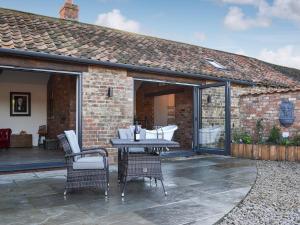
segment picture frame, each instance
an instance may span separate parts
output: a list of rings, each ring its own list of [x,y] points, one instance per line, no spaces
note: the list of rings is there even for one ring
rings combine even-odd
[[[27,92],[10,92],[10,116],[31,116],[31,93]]]

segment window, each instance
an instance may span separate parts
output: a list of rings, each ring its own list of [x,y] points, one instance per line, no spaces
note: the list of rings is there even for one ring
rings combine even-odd
[[[216,68],[222,70],[226,70],[227,68],[221,64],[212,59],[207,59],[205,60]]]

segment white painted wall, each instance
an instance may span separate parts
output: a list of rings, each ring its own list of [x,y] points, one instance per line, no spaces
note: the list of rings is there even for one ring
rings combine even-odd
[[[0,128],[11,128],[13,133],[18,133],[22,130],[24,130],[29,134],[33,134],[33,145],[37,146],[38,140],[38,136],[37,132],[40,125],[47,124],[47,83],[50,76],[45,73],[36,73],[13,71],[8,71],[4,70],[2,74],[0,74]],[[31,92],[31,116],[29,117],[25,116],[11,117],[10,114],[10,92]]]

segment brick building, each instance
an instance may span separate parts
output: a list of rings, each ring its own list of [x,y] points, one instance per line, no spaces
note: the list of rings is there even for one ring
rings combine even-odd
[[[276,112],[282,93],[296,103],[296,110],[298,110],[298,81],[284,72],[282,67],[272,65],[253,58],[196,46],[78,22],[78,7],[68,0],[60,11],[61,19],[0,8],[0,66],[2,73],[0,77],[0,84],[7,85],[4,78],[15,76],[14,83],[22,83],[22,79],[29,74],[37,74],[44,79],[44,91],[46,106],[42,119],[37,120],[37,113],[27,117],[11,117],[0,122],[1,126],[9,127],[12,123],[24,124],[31,119],[38,121],[31,130],[37,129],[37,124],[47,123],[49,136],[53,138],[65,129],[73,129],[77,131],[79,140],[83,146],[92,146],[99,145],[109,148],[112,162],[116,160],[116,151],[109,145],[109,140],[117,136],[117,129],[133,124],[135,118],[147,122],[146,128],[151,130],[154,125],[176,124],[179,128],[174,137],[184,149],[225,154],[230,153],[231,129],[244,127],[250,130],[253,125],[253,118],[259,116],[266,117],[267,107],[274,106],[272,117],[276,121]],[[215,133],[218,137],[218,143],[212,144],[206,137],[206,142],[201,142],[207,131],[212,132],[215,128],[220,130]],[[9,92],[30,92],[30,87],[26,90],[12,87],[0,94],[0,98],[7,98]],[[28,130],[33,121],[26,127],[15,126],[12,132],[18,132],[23,129]],[[298,118],[291,132],[296,132],[299,126]],[[267,93],[258,95],[250,94],[257,90]],[[31,83],[35,83],[37,78],[32,78]]]

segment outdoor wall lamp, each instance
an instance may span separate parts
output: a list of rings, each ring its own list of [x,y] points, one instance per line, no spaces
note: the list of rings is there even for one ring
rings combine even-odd
[[[207,98],[207,102],[208,104],[212,102],[212,98],[211,95],[208,95]]]
[[[111,98],[109,97],[113,97],[113,88],[111,87],[108,88],[107,97]]]

